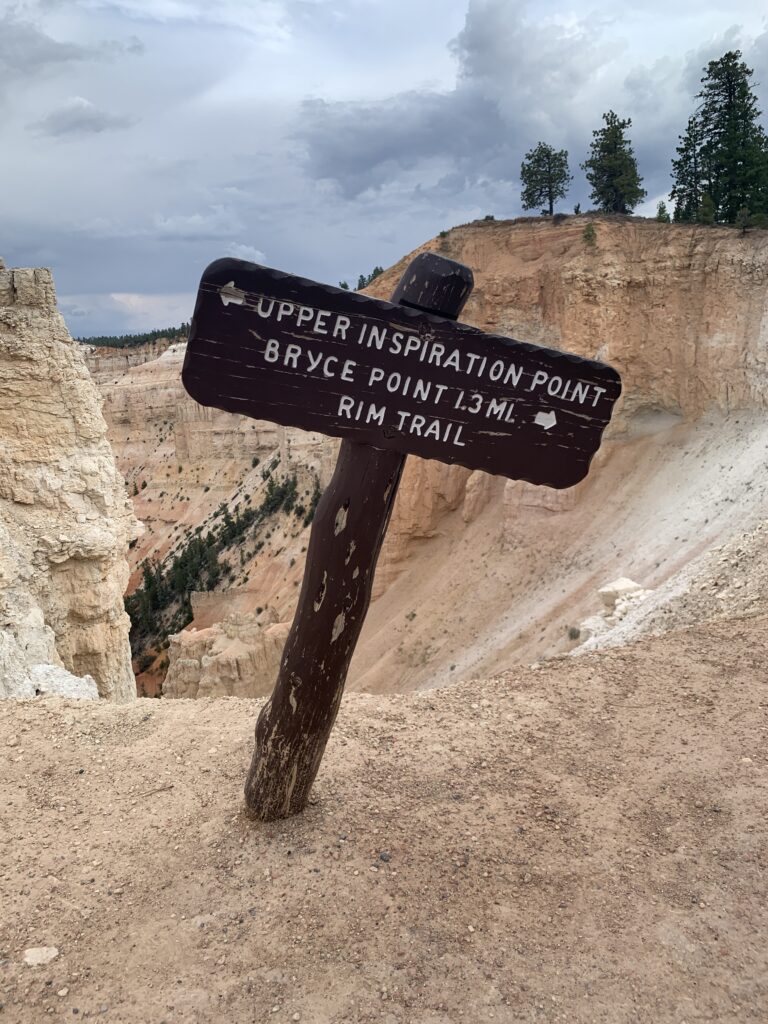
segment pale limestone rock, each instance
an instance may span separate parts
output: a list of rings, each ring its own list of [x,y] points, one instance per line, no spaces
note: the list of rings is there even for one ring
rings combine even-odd
[[[56,696],[81,699],[99,699],[99,692],[95,681],[89,674],[82,677],[74,676],[65,669],[55,665],[38,664],[33,666],[30,671],[30,677],[36,696]]]
[[[290,627],[288,623],[275,623],[273,610],[268,609],[260,617],[253,614],[232,614],[221,623],[206,629],[185,631],[170,638],[169,667],[163,687],[164,696],[173,698],[226,696],[249,697],[264,696],[272,691],[277,675],[284,646]]]
[[[654,593],[624,576],[597,590],[603,604],[602,612],[592,616],[580,623],[578,639],[582,645],[571,653],[580,653],[592,647],[624,620],[626,616],[648,599]]]
[[[131,701],[136,695],[128,642],[129,623],[121,600],[128,576],[126,557],[128,543],[139,531],[107,438],[98,395],[87,370],[79,346],[73,342],[56,307],[55,293],[49,270],[0,270],[0,643],[0,697],[35,683],[35,666],[45,666],[36,676],[44,688],[83,687],[74,679],[91,676],[101,696],[116,701]]]
[[[119,458],[127,456],[124,467],[126,474],[135,463],[150,463],[158,448],[158,436],[167,430],[173,459],[188,466],[189,462],[208,463],[214,460],[236,459],[243,462],[278,447],[278,429],[276,425],[230,414],[220,410],[201,406],[186,393],[181,382],[181,371],[186,345],[178,342],[159,350],[159,355],[143,346],[131,351],[132,355],[112,357],[99,350],[99,356],[91,354],[89,361],[104,400],[104,415],[109,425],[111,439]]]
[[[482,471],[473,471],[466,482],[462,514],[462,518],[465,524],[472,523],[491,500],[494,490],[494,479]]]
[[[41,645],[41,636],[30,635],[30,643],[25,649],[10,631],[3,629],[0,633],[0,698],[30,699],[39,696],[57,696],[86,699],[97,699],[99,695],[96,684],[91,676],[77,677],[57,663],[46,663],[45,658],[58,659],[52,631],[48,643]],[[24,637],[24,629],[19,629],[20,634]]]
[[[25,950],[23,959],[25,964],[29,966],[44,966],[49,964],[59,956],[59,950],[55,947],[31,947]]]
[[[630,595],[635,594],[643,589],[640,585],[626,577],[621,577],[602,587],[598,590],[598,594],[602,601],[604,606],[610,611],[614,611],[620,598],[625,598]]]
[[[157,359],[173,345],[180,345],[178,341],[174,342],[167,338],[159,338],[139,346],[123,349],[106,347],[84,346],[86,364],[95,382],[100,385],[105,385],[128,372],[132,368]]]

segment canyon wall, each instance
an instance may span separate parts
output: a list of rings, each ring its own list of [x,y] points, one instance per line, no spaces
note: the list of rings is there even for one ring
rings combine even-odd
[[[350,672],[350,686],[370,690],[406,690],[494,672],[515,661],[528,661],[571,650],[577,624],[599,610],[598,587],[625,574],[647,588],[657,588],[703,551],[753,527],[765,513],[768,378],[768,234],[630,219],[570,217],[509,222],[479,222],[453,229],[422,247],[470,265],[477,285],[461,319],[487,330],[606,360],[622,373],[624,394],[588,478],[572,490],[557,491],[409,458],[379,564],[373,602]],[[184,396],[180,382],[181,346],[105,387],[107,416],[124,473],[140,483],[134,502],[150,530],[133,555],[171,550],[184,531],[206,521],[221,501],[234,508],[250,493],[258,500],[263,462],[280,455],[280,472],[314,472],[325,482],[332,468],[336,442],[203,410]],[[308,536],[294,523],[275,527],[261,551],[248,550],[237,581],[210,594],[193,626],[212,631],[229,616],[272,605],[283,623],[291,619]],[[375,280],[369,293],[387,299],[413,253]],[[583,238],[588,220],[596,227],[594,245]],[[252,469],[250,451],[262,461]]]
[[[136,698],[128,641],[129,620],[123,609],[123,592],[128,578],[127,553],[129,541],[138,534],[138,527],[111,449],[97,391],[86,366],[80,346],[72,340],[57,309],[50,271],[38,269],[0,270],[0,694],[30,695],[44,691],[42,666],[52,666],[66,684],[69,677],[93,677],[101,697],[123,702]]]
[[[137,346],[120,348],[104,346],[94,346],[83,343],[83,350],[87,366],[94,380],[100,384],[119,377],[135,366],[158,359],[174,342],[171,338],[158,338]]]

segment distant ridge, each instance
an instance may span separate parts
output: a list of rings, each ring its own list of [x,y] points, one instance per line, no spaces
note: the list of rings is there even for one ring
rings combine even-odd
[[[173,340],[187,337],[189,330],[189,323],[183,323],[178,327],[171,327],[163,329],[159,329],[139,334],[129,334],[118,336],[103,336],[75,339],[80,343],[98,347],[123,348],[131,348],[163,338]]]

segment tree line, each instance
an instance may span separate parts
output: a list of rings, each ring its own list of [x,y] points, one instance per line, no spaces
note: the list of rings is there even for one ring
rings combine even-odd
[[[137,334],[129,334],[117,336],[98,336],[86,338],[76,338],[78,342],[99,347],[124,348],[130,348],[161,339],[177,340],[181,339],[186,340],[189,333],[190,323],[183,323],[178,327],[171,327],[164,329],[159,329]]]
[[[746,226],[768,226],[768,136],[759,121],[761,115],[751,81],[754,72],[742,60],[738,49],[708,63],[701,80],[702,88],[695,98],[698,102],[681,137],[672,164],[673,219],[678,222],[719,223]],[[590,197],[600,212],[630,214],[646,194],[627,132],[632,122],[611,110],[603,115],[604,126],[594,132],[588,157],[581,165],[591,189]],[[558,150],[542,141],[526,154],[521,166],[522,204],[525,210],[543,207],[542,213],[552,215],[557,202],[565,198],[572,180],[566,150]],[[657,219],[670,220],[665,202],[658,203]]]

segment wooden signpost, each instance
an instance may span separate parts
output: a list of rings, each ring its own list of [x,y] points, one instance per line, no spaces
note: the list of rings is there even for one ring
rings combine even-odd
[[[274,691],[256,724],[256,745],[244,792],[250,813],[264,820],[286,817],[305,808],[342,698],[347,671],[369,604],[374,573],[407,453],[558,488],[570,487],[585,476],[622,387],[618,373],[604,364],[486,333],[456,321],[474,285],[469,268],[427,252],[412,261],[388,303],[237,260],[218,260],[205,271],[200,285],[182,375],[187,392],[201,404],[343,438],[335,473],[319,504],[310,535],[303,586]]]

